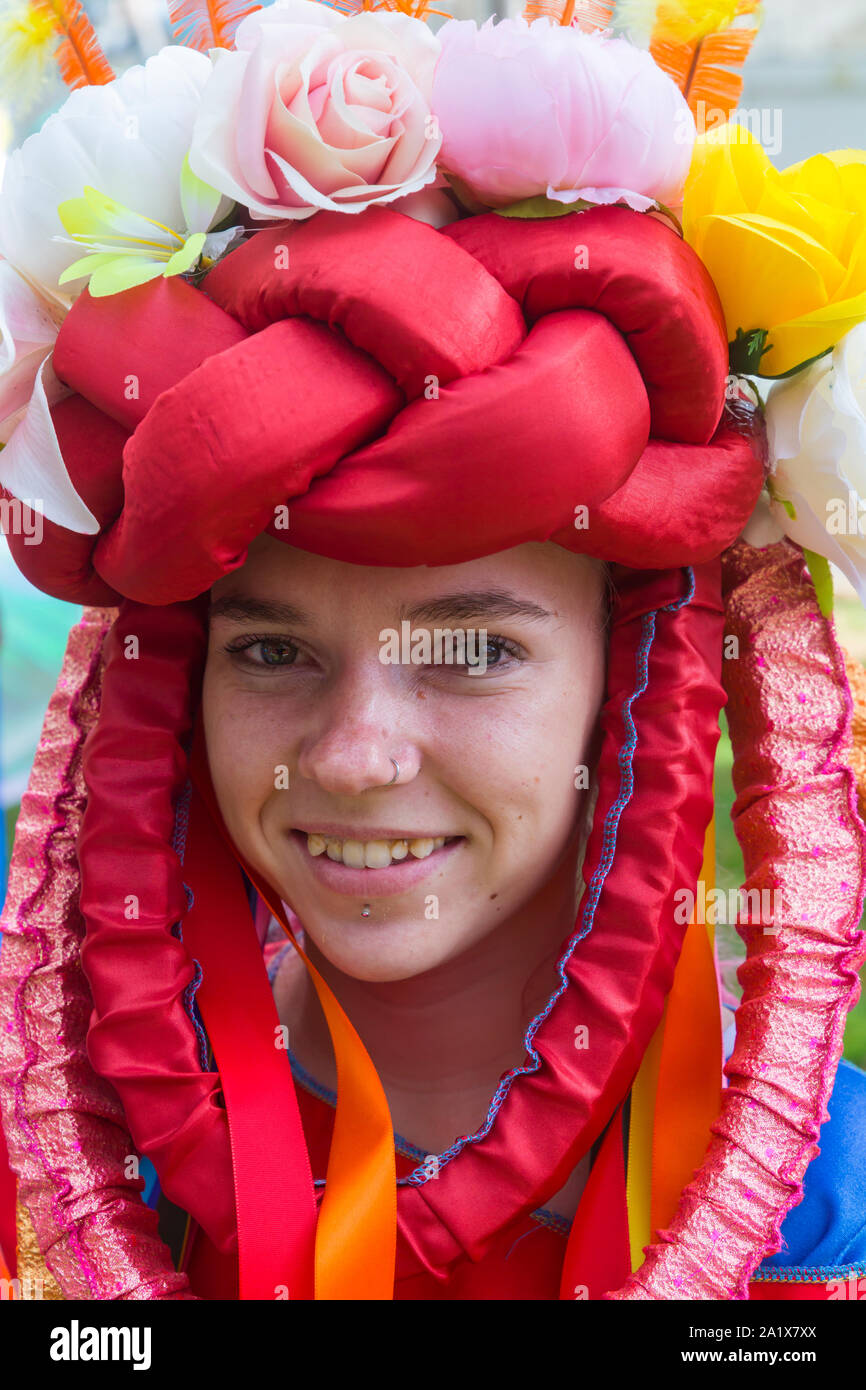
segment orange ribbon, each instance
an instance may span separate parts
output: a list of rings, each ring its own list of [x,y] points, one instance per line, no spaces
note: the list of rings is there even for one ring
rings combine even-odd
[[[722,1037],[720,1004],[711,928],[691,915],[667,1004],[655,1109],[651,1211],[651,1231],[667,1228],[676,1213],[681,1194],[700,1165],[711,1137],[710,1127],[720,1113],[722,1093]],[[715,815],[706,833],[704,860],[701,875],[707,895],[713,890],[715,878]]]

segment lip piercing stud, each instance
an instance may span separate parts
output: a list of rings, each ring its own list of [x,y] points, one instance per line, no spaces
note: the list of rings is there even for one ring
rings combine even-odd
[[[364,904],[361,911],[361,917],[369,917],[371,909],[369,904]]]

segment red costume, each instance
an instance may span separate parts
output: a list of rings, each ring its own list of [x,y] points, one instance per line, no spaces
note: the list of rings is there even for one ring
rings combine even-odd
[[[9,537],[16,561],[38,587],[89,608],[71,643],[19,825],[3,927],[0,1101],[17,1193],[66,1298],[325,1298],[719,1298],[817,1296],[807,1280],[749,1283],[799,1196],[829,1097],[862,952],[863,831],[848,763],[851,704],[842,658],[797,546],[786,540],[759,551],[739,538],[756,505],[768,468],[761,413],[729,385],[725,321],[710,274],[670,224],[614,205],[539,220],[468,214],[437,230],[384,205],[250,232],[198,284],[162,278],[105,298],[81,293],[62,323],[52,361],[71,394],[50,412],[69,481],[99,525],[90,535],[47,519],[41,547]],[[454,564],[530,541],[549,541],[612,563],[615,582],[596,807],[578,916],[560,959],[561,984],[526,1034],[526,1063],[501,1079],[483,1127],[426,1164],[395,1149],[386,1099],[370,1060],[335,998],[307,961],[331,1028],[341,1086],[336,1112],[301,1083],[273,1042],[276,1013],[262,957],[262,902],[289,931],[280,900],[230,845],[212,792],[199,713],[210,585],[241,564],[261,531],[299,548],[360,565]],[[736,818],[750,887],[782,884],[786,915],[774,936],[749,927],[736,1044],[723,1076],[717,981],[708,933],[676,914],[677,890],[711,877],[709,850],[719,712],[726,702],[735,756]],[[133,1151],[153,1165],[162,1195],[190,1218],[185,1240],[170,1252],[123,1159]],[[537,1214],[588,1152],[593,1167],[572,1228]],[[64,1092],[80,1148],[45,1100]],[[54,1008],[63,1008],[62,1043],[36,1034]],[[742,659],[723,662],[723,638],[738,635]],[[594,1036],[591,1062],[574,1044],[580,1026]]]

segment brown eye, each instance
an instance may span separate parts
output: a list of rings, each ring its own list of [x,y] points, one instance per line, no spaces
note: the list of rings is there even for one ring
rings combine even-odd
[[[240,663],[260,669],[283,669],[294,664],[300,649],[293,643],[284,639],[264,638],[249,635],[225,647],[226,652]],[[258,649],[259,655],[251,655]]]
[[[479,662],[480,650],[476,660],[457,668],[465,671],[469,674],[481,675],[483,670],[506,669],[521,662],[523,658],[523,650],[517,643],[501,636],[491,636],[483,645],[483,668]]]
[[[525,649],[511,639],[498,635],[492,635],[478,645],[467,640],[464,659],[456,659],[464,654],[460,648],[450,653],[443,662],[433,664],[429,670],[446,676],[450,673],[460,677],[466,676],[481,680],[487,674],[496,674],[514,669],[522,664],[526,656]]]
[[[271,666],[292,664],[297,656],[297,648],[291,644],[278,642],[262,642],[254,644],[260,648],[263,664]]]
[[[503,657],[516,655],[513,643],[509,644],[503,637],[489,639],[485,645],[486,661],[488,668],[501,662]]]

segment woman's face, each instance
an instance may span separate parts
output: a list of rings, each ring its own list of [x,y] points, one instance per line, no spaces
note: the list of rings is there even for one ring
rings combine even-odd
[[[533,543],[460,565],[401,569],[359,567],[305,553],[263,535],[255,541],[243,566],[213,585],[203,710],[211,773],[222,814],[237,848],[293,908],[322,955],[350,977],[373,981],[407,980],[456,957],[517,914],[528,915],[554,874],[576,869],[587,778],[575,770],[592,765],[605,676],[604,581],[601,566],[552,544]],[[471,634],[465,653],[438,629]]]

